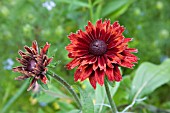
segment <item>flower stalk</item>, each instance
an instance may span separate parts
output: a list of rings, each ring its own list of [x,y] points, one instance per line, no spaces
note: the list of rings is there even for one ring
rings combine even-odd
[[[69,83],[68,83],[63,79],[61,77],[54,73],[52,73],[48,71],[47,73],[53,78],[65,87],[72,95],[77,103],[78,106],[81,110],[82,108],[82,106],[78,96],[74,90]]]
[[[105,89],[107,96],[108,99],[111,107],[112,113],[117,113],[117,109],[113,99],[112,99],[108,85],[106,78],[105,80],[105,84],[104,82],[105,88]]]

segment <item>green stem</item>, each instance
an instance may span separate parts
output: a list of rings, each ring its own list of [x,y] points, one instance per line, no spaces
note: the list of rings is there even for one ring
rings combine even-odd
[[[91,20],[93,23],[93,8],[92,1],[90,0],[88,0],[90,13]]]
[[[49,72],[48,73],[49,75],[57,81],[61,83],[59,84],[61,84],[71,93],[78,105],[81,110],[82,108],[82,106],[78,96],[75,92],[73,88],[72,89],[71,85],[69,85],[66,81],[56,74]]]
[[[111,107],[112,113],[117,113],[117,109],[115,104],[111,96],[110,91],[108,85],[107,80],[105,80],[105,83],[104,83],[107,96],[108,99]]]

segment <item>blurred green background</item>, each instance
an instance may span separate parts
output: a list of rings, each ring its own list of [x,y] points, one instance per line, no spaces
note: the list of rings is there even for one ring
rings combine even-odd
[[[0,86],[0,109],[6,111],[6,113],[66,113],[70,110],[77,108],[74,101],[70,97],[69,93],[57,83],[52,80],[50,81],[49,86],[52,90],[69,96],[69,98],[50,98],[42,92],[27,92],[26,89],[28,84],[23,85],[25,81],[16,81],[13,79],[21,74],[17,73],[13,73],[10,69],[20,64],[14,59],[19,56],[17,52],[19,49],[24,50],[22,46],[26,45],[31,46],[32,40],[37,40],[39,47],[44,45],[48,41],[51,45],[49,52],[49,56],[54,56],[53,62],[57,63],[56,67],[52,69],[59,75],[66,79],[70,84],[74,84],[73,77],[74,70],[68,71],[64,67],[71,59],[67,59],[67,51],[65,50],[65,46],[70,43],[67,36],[71,32],[75,32],[79,29],[83,29],[89,20],[95,23],[95,21],[102,18],[102,20],[106,19],[110,19],[112,23],[117,20],[118,20],[120,24],[125,26],[126,28],[124,33],[125,37],[132,37],[135,39],[128,46],[138,48],[139,52],[136,54],[140,59],[134,70],[126,69],[122,69],[125,77],[131,74],[133,79],[133,71],[135,71],[141,63],[147,61],[158,65],[170,56],[170,6],[169,8],[170,0],[1,0],[0,4],[0,67],[1,79]],[[152,94],[147,97],[146,103],[160,109],[170,109],[170,83],[167,83],[155,90]],[[136,112],[152,112],[145,106],[135,106],[132,110]],[[119,99],[116,102],[119,108],[127,104],[128,99],[125,99],[124,105],[118,103]],[[123,100],[126,95],[121,92],[117,92]],[[80,83],[75,83],[78,85],[84,85]],[[109,109],[104,112],[109,112]]]

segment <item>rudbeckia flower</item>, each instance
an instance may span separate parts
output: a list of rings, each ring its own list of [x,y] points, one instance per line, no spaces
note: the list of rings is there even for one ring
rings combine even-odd
[[[100,84],[102,86],[104,83],[104,78],[107,77],[109,81],[117,81],[117,82],[121,81],[122,77],[120,71],[118,67],[120,66],[130,68],[134,67],[134,63],[137,63],[138,58],[134,55],[133,56],[132,52],[137,52],[137,49],[128,47],[128,42],[132,41],[132,38],[125,38],[122,33],[124,32],[125,28],[118,23],[117,21],[112,24],[111,25],[110,20],[105,20],[103,23],[101,19],[96,22],[96,25],[94,25],[90,22],[87,23],[89,24],[85,27],[85,31],[79,30],[75,33],[71,33],[68,37],[70,39],[71,43],[67,46],[66,45],[66,49],[69,53],[67,57],[72,58],[72,61],[65,66],[69,70],[78,67],[74,75],[74,81],[79,81],[77,80],[83,81],[88,78],[90,82],[94,89],[96,88],[96,83]]]
[[[18,76],[18,77],[14,79],[19,80],[23,80],[29,78],[33,79],[32,80],[28,89],[27,89],[28,91],[32,89],[35,85],[38,80],[39,80],[43,83],[46,84],[48,80],[46,76],[47,69],[47,65],[52,61],[52,58],[48,58],[46,52],[47,54],[48,49],[50,46],[50,44],[46,43],[44,47],[42,49],[41,48],[39,53],[37,42],[33,40],[32,47],[24,46],[24,50],[25,48],[26,52],[19,50],[19,55],[23,58],[16,58],[16,60],[22,64],[22,66],[18,66],[13,68],[14,73],[15,72],[18,72],[22,74],[22,76]]]

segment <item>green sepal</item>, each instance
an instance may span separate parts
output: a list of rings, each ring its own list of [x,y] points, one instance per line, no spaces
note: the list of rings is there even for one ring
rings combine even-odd
[[[47,84],[44,84],[41,80],[37,80],[37,81],[40,86],[46,90],[48,90],[49,89]]]
[[[50,75],[49,73],[46,73],[46,76],[49,81],[51,80]]]
[[[59,63],[57,62],[53,62],[55,63],[50,63],[47,67],[51,68],[55,68]]]

